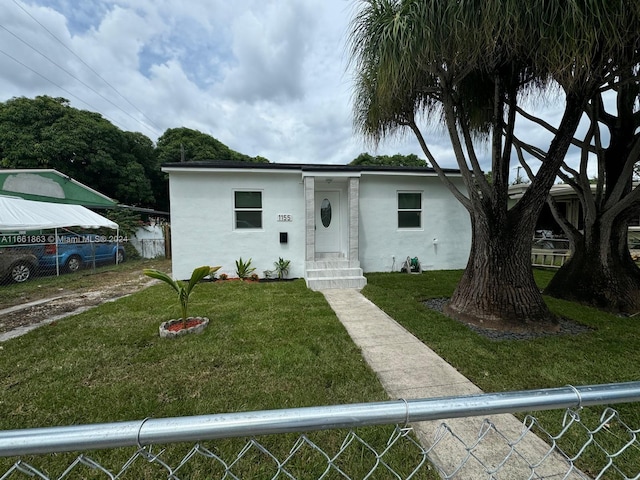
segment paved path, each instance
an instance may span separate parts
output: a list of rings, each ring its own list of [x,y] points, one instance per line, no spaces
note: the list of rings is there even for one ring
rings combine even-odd
[[[354,342],[361,348],[363,357],[376,373],[390,397],[407,399],[482,394],[480,389],[366,298],[356,289],[331,289],[322,292],[339,319],[344,325]],[[513,442],[519,438],[523,429],[522,423],[511,414],[493,415],[489,419],[497,428],[487,428],[483,418],[475,417],[416,423],[413,427],[423,446],[428,449],[435,445],[430,454],[431,460],[444,471],[446,478],[471,480],[492,478],[509,479],[543,478],[548,479],[581,479],[588,478],[577,472],[567,473],[570,469],[569,464],[557,455],[549,456],[542,462],[550,447],[534,435],[528,434],[516,445],[517,453],[513,452],[506,437]],[[480,436],[482,440],[471,456],[466,446],[473,446]],[[487,470],[497,469],[504,461],[504,465],[495,476],[490,476]],[[541,463],[533,472],[529,465]],[[440,427],[444,421],[450,430]]]

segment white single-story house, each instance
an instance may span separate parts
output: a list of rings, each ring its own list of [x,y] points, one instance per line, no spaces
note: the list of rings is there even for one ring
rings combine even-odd
[[[174,278],[187,279],[195,267],[202,265],[221,265],[220,272],[235,277],[236,259],[250,260],[260,277],[280,258],[291,261],[289,277],[305,278],[310,289],[360,287],[367,284],[362,272],[399,271],[407,257],[418,257],[423,270],[465,268],[471,243],[470,219],[467,213],[431,168],[329,165],[284,164],[213,161],[163,164],[162,171],[169,173],[172,256],[172,269]],[[464,189],[460,173],[452,169],[449,176],[459,188]]]

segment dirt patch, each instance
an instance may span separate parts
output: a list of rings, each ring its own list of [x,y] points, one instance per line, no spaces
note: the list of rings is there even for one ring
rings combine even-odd
[[[73,286],[73,277],[69,277],[70,288],[59,288],[55,294],[42,298],[36,298],[27,302],[0,310],[0,335],[24,327],[28,327],[58,319],[73,313],[77,313],[101,304],[107,301],[119,298],[136,292],[157,281],[143,275],[140,269],[135,270],[106,272],[94,275],[89,285],[80,287]]]

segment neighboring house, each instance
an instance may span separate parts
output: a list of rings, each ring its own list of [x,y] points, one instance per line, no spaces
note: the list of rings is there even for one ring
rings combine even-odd
[[[362,272],[399,271],[406,257],[419,257],[423,270],[465,268],[470,248],[471,234],[469,215],[430,168],[244,163],[215,161],[163,164],[163,171],[169,174],[170,191],[173,275],[180,279],[187,279],[195,267],[202,265],[222,265],[220,272],[235,276],[235,260],[250,260],[261,278],[280,257],[291,261],[289,277],[304,277],[311,289],[352,287],[359,288],[367,284]],[[449,171],[454,183],[462,189],[463,183],[458,171]]]
[[[558,205],[561,214],[565,216],[571,225],[581,230],[584,228],[583,210],[578,196],[573,188],[567,184],[554,184],[549,193],[555,200]],[[536,224],[536,231],[545,231],[552,232],[554,236],[564,236],[564,232],[553,216],[549,206],[545,204]],[[529,185],[528,183],[512,184],[509,189],[510,206],[514,205],[523,195]],[[636,217],[631,219],[629,226],[634,227],[640,226],[640,218]],[[595,195],[596,185],[592,183],[591,190]],[[638,182],[634,182],[634,188],[638,186]]]

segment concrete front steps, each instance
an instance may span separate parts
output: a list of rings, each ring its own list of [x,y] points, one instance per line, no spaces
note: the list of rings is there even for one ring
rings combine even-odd
[[[328,257],[306,263],[306,272],[305,279],[308,288],[312,290],[339,289],[350,288],[361,289],[366,285],[367,281],[363,275],[363,271],[359,266],[359,262],[354,262],[341,258],[334,258]]]

